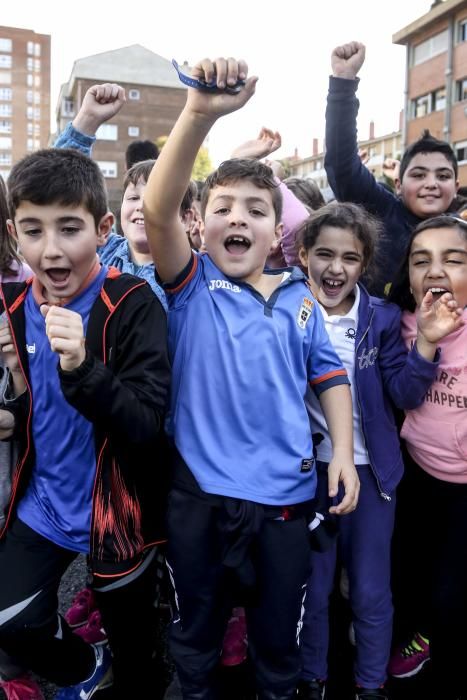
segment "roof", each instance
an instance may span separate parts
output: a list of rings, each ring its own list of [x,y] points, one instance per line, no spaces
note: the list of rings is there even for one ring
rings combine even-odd
[[[72,90],[74,80],[78,78],[88,79],[98,82],[110,82],[186,89],[179,80],[177,74],[170,61],[138,44],[129,46],[97,54],[79,59],[74,63],[69,82],[70,91]]]
[[[417,19],[413,22],[397,32],[393,36],[391,41],[395,44],[407,44],[412,37],[421,31],[427,29],[429,25],[465,7],[467,10],[467,0],[444,0],[430,9],[430,11]]]

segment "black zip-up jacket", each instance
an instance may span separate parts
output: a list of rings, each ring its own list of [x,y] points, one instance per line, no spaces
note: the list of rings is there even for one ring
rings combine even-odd
[[[145,281],[111,268],[102,289],[91,310],[86,336],[86,358],[80,366],[71,372],[62,371],[58,364],[61,389],[68,402],[93,424],[96,460],[96,471],[93,490],[90,541],[90,562],[94,574],[99,576],[119,576],[139,566],[145,548],[163,540],[168,474],[163,434],[163,423],[168,395],[170,372],[167,347],[167,323],[164,309]],[[30,282],[1,284],[1,311],[6,310],[27,388],[16,409],[17,437],[20,446],[19,458],[12,476],[12,492],[1,537],[5,532],[29,480],[35,461],[31,422],[33,408],[26,348],[24,304]]]

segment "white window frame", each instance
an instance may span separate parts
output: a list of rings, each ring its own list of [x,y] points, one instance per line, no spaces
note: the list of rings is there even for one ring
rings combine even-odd
[[[448,47],[448,30],[446,29],[413,47],[413,65],[418,65],[446,51]],[[426,56],[423,52],[423,55],[417,59],[417,49],[419,54],[422,47],[426,50]],[[441,48],[436,45],[441,43]]]
[[[462,164],[467,162],[467,140],[455,143],[454,144],[454,149],[456,156],[457,159],[458,157],[458,164]],[[463,159],[459,159],[457,154],[459,149],[463,149],[465,152],[465,156]]]
[[[0,88],[0,100],[5,101],[12,101],[12,89],[10,88]]]
[[[0,69],[11,69],[12,67],[12,58],[11,54],[1,54],[0,57]]]
[[[8,38],[0,37],[0,51],[8,53],[12,53],[12,40]]]
[[[98,165],[102,173],[105,178],[114,179],[118,177],[118,167],[117,162],[113,161],[97,161],[97,165]]]
[[[137,126],[129,126],[128,129],[128,136],[133,137],[133,138],[136,137],[136,138],[140,136],[140,128]]]
[[[100,140],[111,141],[116,141],[118,138],[118,126],[115,124],[104,123],[97,129],[96,134],[96,139]]]
[[[0,84],[5,85],[10,85],[12,81],[12,77],[11,72],[7,71],[0,71]]]
[[[0,138],[0,149],[3,150],[11,150],[12,146],[12,138],[3,136],[1,137]]]

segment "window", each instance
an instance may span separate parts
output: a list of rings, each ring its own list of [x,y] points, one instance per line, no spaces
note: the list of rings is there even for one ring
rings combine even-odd
[[[96,133],[96,138],[102,140],[117,140],[118,136],[118,129],[117,125],[111,124],[102,124],[98,129]]]
[[[28,74],[27,77],[27,85],[28,87],[32,87],[34,82],[34,78],[32,74]]]
[[[135,126],[129,126],[128,129],[128,135],[131,137],[138,137],[140,132],[139,127]]]
[[[4,134],[7,133],[11,133],[12,129],[12,126],[11,121],[2,119],[0,119],[0,133]]]
[[[0,71],[0,83],[3,84],[11,84],[11,74],[10,72]]]
[[[35,108],[34,111],[34,120],[39,121],[41,117],[41,113],[40,108]]]
[[[40,136],[40,124],[36,122],[34,124],[34,135],[36,136]]]
[[[27,70],[29,71],[33,71],[34,69],[34,59],[32,58],[27,58]]]
[[[445,109],[446,103],[446,93],[445,88],[441,88],[429,94],[420,96],[412,101],[412,117],[417,118],[425,116],[434,111],[439,111]]]
[[[139,100],[140,98],[140,91],[136,89],[130,89],[128,94],[130,100]]]
[[[40,104],[41,100],[40,92],[34,92],[34,104]]]
[[[41,146],[40,139],[36,138],[35,138],[33,142],[34,144],[34,149],[37,150],[41,148]]]
[[[26,94],[26,99],[29,104],[31,104],[33,101],[33,94],[34,94],[32,90],[28,90]]]
[[[438,90],[433,93],[434,103],[434,111],[440,111],[445,109],[446,105],[446,92],[445,88],[443,88]]]
[[[0,137],[0,149],[5,150],[11,150],[12,146],[12,141],[11,137]]]
[[[27,141],[27,150],[29,151],[33,151],[34,149],[34,142],[32,138],[28,138]]]
[[[467,77],[456,82],[456,90],[455,97],[456,101],[463,101],[467,99]]]
[[[33,55],[34,51],[34,44],[32,41],[28,41],[30,42],[27,42],[27,51],[28,55]]]
[[[12,105],[8,104],[0,104],[0,117],[11,117],[12,115]]]
[[[5,52],[11,52],[12,50],[12,40],[10,39],[4,38],[0,38],[0,51]]]
[[[12,56],[10,55],[0,55],[0,68],[2,69],[7,68],[7,69],[12,67]]]
[[[5,152],[1,153],[0,154],[0,165],[11,165],[12,163],[12,157],[11,153]]]
[[[467,41],[467,17],[459,22],[458,29],[458,41],[460,42]]]
[[[66,98],[63,98],[62,106],[62,110],[63,116],[74,116],[74,105],[73,98],[69,97],[64,97]]]
[[[467,162],[467,141],[463,141],[454,144],[454,149],[458,163],[465,162]]]
[[[448,46],[448,30],[446,29],[414,47],[413,54],[413,64],[416,65],[425,61],[447,50]]]
[[[11,101],[12,99],[12,89],[10,88],[0,88],[0,100],[5,101]]]
[[[36,87],[40,87],[41,85],[41,76],[39,75],[35,75],[34,78],[34,86]]]
[[[26,112],[28,121],[29,120],[33,120],[34,118],[34,112],[33,108],[28,106]]]
[[[32,122],[28,122],[27,125],[27,132],[28,136],[32,136],[33,134],[33,124]]]
[[[41,46],[39,43],[35,43],[34,48],[34,54],[36,57],[40,57],[41,53]]]
[[[117,163],[109,161],[96,161],[104,177],[109,178],[116,178],[118,173],[117,172]]]

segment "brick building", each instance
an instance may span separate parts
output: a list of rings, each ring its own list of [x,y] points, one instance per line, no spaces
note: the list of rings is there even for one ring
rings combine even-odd
[[[428,129],[436,137],[450,142],[454,147],[459,163],[459,180],[462,185],[467,185],[467,0],[435,0],[427,13],[393,35],[393,43],[405,45],[407,49],[406,66],[406,86],[403,131],[403,143],[404,147],[419,137],[423,129]]]
[[[50,132],[50,36],[36,33],[31,30],[0,26],[0,175],[6,179],[13,164],[29,152],[47,146]]]
[[[111,207],[116,212],[120,208],[121,185],[125,171],[125,150],[130,142],[137,139],[148,139],[154,141],[160,136],[168,135],[186,100],[186,91],[170,62],[138,44],[79,59],[74,64],[69,81],[61,87],[56,113],[58,132],[62,131],[68,121],[72,120],[79,109],[87,89],[96,83],[111,82],[120,84],[126,91],[127,102],[116,116],[99,129],[96,143],[93,149],[93,158],[98,162],[106,179]]]

